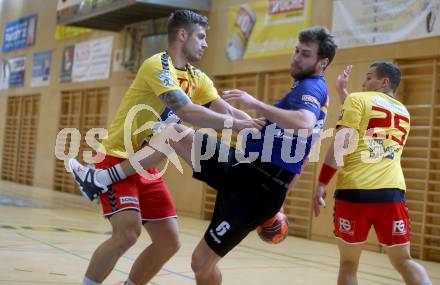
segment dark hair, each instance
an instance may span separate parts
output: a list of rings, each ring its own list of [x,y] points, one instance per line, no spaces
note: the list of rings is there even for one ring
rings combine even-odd
[[[384,61],[374,61],[370,66],[370,68],[375,67],[376,69],[376,73],[378,78],[381,79],[385,77],[389,78],[390,82],[390,87],[393,91],[394,92],[396,91],[400,83],[401,79],[401,72],[398,66],[390,62]]]
[[[197,24],[207,29],[209,28],[208,20],[206,16],[201,15],[189,10],[177,10],[171,14],[168,20],[168,28],[167,26],[168,34],[168,39],[171,40],[175,39],[177,32],[180,28],[184,28],[191,33],[193,32],[194,26]]]
[[[312,42],[316,42],[318,45],[318,59],[329,58],[329,63],[327,66],[331,63],[335,55],[337,47],[336,43],[334,41],[334,37],[325,27],[319,26],[315,26],[302,30],[299,35],[299,42],[305,43]]]

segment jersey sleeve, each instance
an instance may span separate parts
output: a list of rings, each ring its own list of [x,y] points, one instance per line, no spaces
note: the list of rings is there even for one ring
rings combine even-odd
[[[197,89],[194,96],[192,100],[195,104],[204,105],[213,101],[219,98],[218,92],[214,85],[212,81],[207,75],[200,71],[196,71],[201,73],[195,76],[198,76],[198,84]]]
[[[359,97],[360,96],[350,95],[345,99],[342,109],[340,117],[337,123],[337,126],[343,126],[359,130],[363,112],[363,104]]]
[[[173,90],[180,89],[177,78],[176,73],[166,54],[162,54],[161,58],[157,57],[151,58],[143,63],[141,67],[137,76],[141,76],[146,82],[146,83],[152,90],[155,95],[158,96],[166,92]]]
[[[311,112],[315,115],[317,119],[319,119],[322,107],[326,104],[327,100],[327,93],[323,92],[317,88],[314,88],[309,85],[304,85],[306,86],[301,86],[300,92],[299,101],[298,109],[305,109]]]

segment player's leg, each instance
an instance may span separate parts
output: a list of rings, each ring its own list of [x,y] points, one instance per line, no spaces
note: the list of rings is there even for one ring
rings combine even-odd
[[[256,181],[249,181],[249,176],[243,171],[241,178],[242,182],[238,182],[235,178],[237,173],[231,174],[230,179],[234,180],[236,185],[231,185],[228,187],[227,183],[219,181],[215,176],[221,173],[222,169],[216,172],[211,165],[210,160],[204,162],[202,166],[203,171],[193,176],[199,179],[217,187],[218,190],[212,220],[205,233],[204,239],[200,241],[192,256],[192,268],[196,277],[197,285],[216,285],[221,284],[222,276],[219,268],[217,262],[232,250],[252,231],[261,223],[268,218],[273,216],[280,208],[285,197],[286,189],[278,189],[274,188],[269,191],[266,189],[261,190],[261,185],[257,185]],[[220,175],[220,177],[228,177]]]
[[[139,177],[137,185],[138,187],[142,219],[145,228],[149,234],[152,242],[137,258],[133,265],[128,278],[136,285],[145,284],[152,279],[167,261],[177,252],[180,247],[177,218],[175,207],[168,189],[165,183],[161,178],[154,181],[149,180]],[[148,170],[152,173],[156,173],[156,170]]]
[[[144,225],[151,238],[152,242],[136,259],[130,271],[129,278],[134,284],[138,285],[147,284],[160,270],[163,266],[178,250],[180,246],[178,235],[178,224],[176,218],[169,218],[163,220],[148,222]]]
[[[357,273],[359,262],[360,257],[362,249],[362,244],[349,244],[343,241],[338,239],[338,245],[340,256],[340,263],[338,277],[338,285],[354,285],[358,284],[357,279]]]
[[[217,195],[211,222],[206,231],[203,238],[197,246],[192,256],[192,260],[191,265],[195,275],[197,285],[217,285],[221,284],[222,280],[221,272],[217,265],[220,259],[222,258],[244,239],[252,229],[247,226],[250,222],[254,215],[248,211],[253,200],[252,199],[246,200],[250,195],[246,195],[247,191],[242,191],[243,195],[237,195],[233,189],[228,189],[217,186]],[[194,177],[211,185],[218,186],[222,185],[215,176],[221,172],[215,172],[211,167],[203,170]],[[212,166],[208,159],[205,163],[205,167]]]
[[[376,203],[376,209],[379,214],[376,218],[374,225],[379,242],[385,246],[389,258],[394,268],[400,273],[406,284],[419,284],[431,284],[426,270],[412,259],[410,253],[410,223],[408,211],[404,201],[396,202]]]
[[[116,183],[136,174],[137,172],[153,168],[160,163],[163,159],[167,158],[173,162],[178,160],[178,155],[185,160],[188,164],[192,165],[191,161],[194,132],[192,129],[180,124],[175,125],[171,125],[166,128],[159,134],[154,135],[149,142],[150,146],[147,145],[137,152],[128,160],[124,160],[123,162],[104,169],[95,170],[89,167],[82,165],[75,159],[71,159],[69,162],[70,169],[75,179],[80,186],[82,194],[89,202],[108,190],[108,186]],[[140,170],[137,166],[142,166]]]
[[[394,268],[400,273],[406,284],[411,285],[427,285],[431,284],[428,274],[423,266],[422,266],[413,260],[410,255],[410,244],[404,244],[406,245],[401,245],[386,247],[386,251],[391,262]]]
[[[195,275],[197,285],[220,285],[222,282],[222,277],[221,272],[217,265],[221,258],[210,248],[204,239],[202,239],[197,246],[194,251],[192,256],[191,265],[193,271]]]
[[[357,272],[362,248],[362,244],[366,241],[370,227],[372,223],[371,218],[371,210],[368,203],[356,203],[338,199],[335,199],[334,216],[334,231],[335,235],[338,240],[338,246],[340,254],[340,262],[338,278],[338,285],[352,285],[357,284]],[[350,191],[348,190],[336,190],[339,191]]]
[[[130,210],[126,210],[113,214],[109,219],[112,226],[112,236],[98,247],[93,254],[85,275],[88,279],[101,284],[109,274],[110,274],[119,258],[133,245],[136,243],[137,239],[141,232],[141,218],[138,211]]]
[[[111,237],[99,246],[93,254],[86,273],[86,278],[93,281],[101,283],[110,273],[114,267],[118,259],[122,256],[124,252],[132,246],[136,241],[141,232],[142,222],[140,213],[138,193],[136,187],[136,177],[133,176],[112,186],[111,189],[100,197],[101,204],[104,216],[108,218],[112,228],[112,233]],[[99,163],[97,163],[97,167],[109,167],[121,161],[121,159],[109,156],[107,156]]]

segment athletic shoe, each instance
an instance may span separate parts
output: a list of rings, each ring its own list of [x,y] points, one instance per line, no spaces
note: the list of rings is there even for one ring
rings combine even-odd
[[[82,195],[87,201],[91,202],[101,194],[108,191],[108,187],[101,184],[96,180],[95,174],[95,170],[89,167],[81,165],[76,159],[70,159],[69,164],[71,172],[77,182],[80,186],[80,191]]]

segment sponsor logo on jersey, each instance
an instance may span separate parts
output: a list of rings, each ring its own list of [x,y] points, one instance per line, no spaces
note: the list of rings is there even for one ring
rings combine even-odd
[[[378,105],[387,109],[394,112],[402,114],[408,117],[409,116],[409,112],[407,110],[403,105],[397,104],[393,102],[390,100],[383,98],[379,96],[375,96],[372,98],[372,102],[376,105]]]
[[[209,232],[211,236],[214,240],[216,243],[220,244],[221,242],[220,238],[219,240],[218,238],[215,234],[212,229],[209,231]]]
[[[228,222],[224,221],[216,228],[216,234],[219,236],[223,236],[230,228],[230,224]]]
[[[120,197],[120,204],[139,204],[139,200],[135,197],[127,196],[123,196],[125,197]]]
[[[157,75],[163,86],[166,87],[172,86],[174,82],[173,77],[169,70],[161,70]]]
[[[353,227],[352,222],[348,220],[343,218],[339,218],[339,231],[345,233],[349,235],[353,235],[354,234],[354,230]]]
[[[191,82],[191,81],[186,78],[180,77],[177,78],[179,85],[184,92],[191,98],[190,93],[195,91],[196,89],[196,88],[195,84]]]
[[[398,221],[393,221],[392,235],[403,235],[407,234],[407,230],[405,221],[403,220],[396,220]]]
[[[194,76],[199,77],[202,75],[202,71],[194,67],[192,67],[192,69]]]
[[[338,120],[342,120],[344,114],[344,110],[342,110],[338,118]]]
[[[317,98],[313,97],[315,96],[307,95],[302,95],[301,98],[302,101],[307,104],[312,105],[315,107],[316,107],[320,108],[320,104],[321,105]]]
[[[230,225],[228,222],[224,221],[220,223],[215,230],[215,232],[211,229],[209,232],[212,237],[216,243],[220,244],[221,242],[222,241],[218,238],[224,235],[230,229]]]

